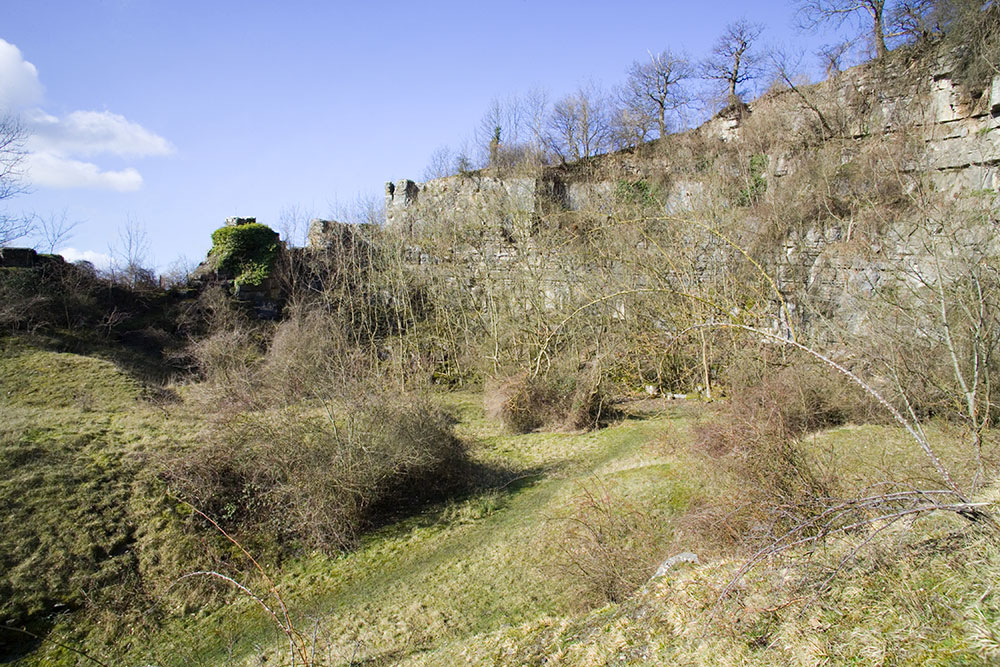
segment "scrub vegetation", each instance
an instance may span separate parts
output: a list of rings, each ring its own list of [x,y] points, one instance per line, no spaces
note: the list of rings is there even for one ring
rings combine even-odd
[[[167,287],[137,269],[125,279],[42,255],[0,267],[0,658],[22,665],[687,664],[982,664],[1000,660],[1000,546],[998,542],[1000,261],[995,190],[940,187],[918,121],[928,109],[919,81],[892,78],[924,70],[961,35],[972,36],[956,56],[956,76],[978,118],[992,118],[982,72],[995,62],[995,3],[893,5],[885,24],[912,26],[906,38],[889,35],[858,80],[911,91],[909,107],[889,109],[874,86],[785,82],[749,107],[738,98],[751,69],[727,70],[726,56],[761,33],[750,23],[729,26],[708,68],[726,85],[714,125],[651,140],[633,123],[631,148],[594,157],[609,146],[568,141],[589,101],[584,91],[556,105],[564,134],[557,144],[506,145],[502,123],[490,126],[487,164],[465,161],[447,184],[457,190],[476,182],[474,203],[416,201],[411,224],[325,224],[307,248],[287,247],[270,228],[253,222],[221,228],[197,279]],[[667,90],[642,107],[661,136],[698,67],[666,51],[632,72],[631,103],[665,66]],[[539,207],[528,213],[492,182],[531,174]],[[943,16],[926,35],[904,18]],[[818,20],[837,3],[802,4]]]

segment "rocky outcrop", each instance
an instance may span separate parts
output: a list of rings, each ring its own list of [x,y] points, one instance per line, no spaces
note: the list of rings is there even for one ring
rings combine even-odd
[[[44,255],[31,248],[4,247],[6,248],[0,248],[0,268],[34,268],[39,266],[57,263],[61,264],[66,262],[60,255]]]
[[[808,174],[795,178],[817,147],[832,145],[833,168],[860,156],[876,154],[890,144],[907,146],[889,170],[869,178],[896,182],[904,196],[917,180],[905,175],[926,175],[941,205],[959,202],[978,192],[996,198],[1000,188],[1000,75],[980,95],[972,95],[954,82],[947,55],[932,61],[912,62],[900,57],[851,69],[817,85],[769,93],[744,109],[728,109],[695,130],[660,140],[654,145],[605,156],[581,164],[547,167],[530,174],[506,174],[485,170],[420,183],[407,180],[387,184],[386,206],[388,226],[418,236],[422,229],[460,229],[498,242],[470,244],[478,261],[499,260],[519,252],[531,252],[531,235],[541,226],[559,226],[585,215],[597,220],[621,204],[623,186],[655,183],[661,212],[667,220],[687,216],[716,216],[738,203],[719,194],[719,183],[739,181],[725,161],[711,163],[707,156],[729,153],[747,161],[765,144],[759,162],[760,190],[774,192],[801,186]],[[849,327],[861,326],[854,303],[885,281],[887,268],[902,260],[921,263],[919,238],[904,233],[913,220],[880,220],[885,236],[857,245],[853,216],[832,216],[809,227],[790,228],[775,247],[770,267],[782,292],[806,294],[827,305],[827,313]],[[722,270],[711,257],[705,257],[704,270]],[[768,142],[760,142],[763,127],[771,133]],[[859,187],[879,188],[880,183],[861,183]],[[555,293],[564,287],[554,284],[547,289]],[[711,167],[698,167],[703,158]]]
[[[545,199],[546,185],[538,179],[526,177],[511,177],[503,178],[475,173],[471,173],[438,179],[422,183],[406,180],[386,184],[386,219],[389,226],[411,231],[441,217],[441,212],[447,212],[448,217],[487,221],[493,218],[498,210],[506,211],[512,219],[530,220],[540,211],[541,201]]]
[[[341,252],[346,248],[353,248],[368,241],[373,232],[371,225],[346,223],[331,220],[319,219],[310,220],[307,236],[307,250],[311,252]]]
[[[927,147],[921,160],[906,169],[947,173],[937,181],[942,185],[957,188],[1000,189],[1000,75],[978,97],[971,96],[953,81],[948,57],[941,57],[927,69],[926,63],[914,65],[901,59],[855,67],[801,91],[786,90],[766,95],[743,109],[727,109],[692,132],[705,140],[729,143],[741,140],[748,117],[765,116],[785,134],[794,135],[817,123],[816,112],[823,113],[825,122],[842,137],[858,140],[895,133],[915,132]],[[514,212],[537,216],[559,210],[575,211],[599,209],[615,192],[618,177],[676,173],[670,157],[640,150],[605,156],[592,161],[593,168],[569,172],[563,167],[544,168],[535,176],[497,176],[481,171],[418,183],[407,179],[386,185],[387,222],[392,226],[414,227],[441,215],[490,209],[499,203]],[[667,213],[693,209],[700,205],[705,183],[689,176],[670,181],[663,201]],[[782,154],[770,155],[770,177],[781,178],[791,167]]]

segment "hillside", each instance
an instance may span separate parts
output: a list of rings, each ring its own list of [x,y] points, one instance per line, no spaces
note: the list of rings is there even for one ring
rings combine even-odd
[[[751,104],[730,106],[703,126],[628,150],[565,165],[497,165],[432,181],[389,184],[384,227],[314,221],[306,248],[290,248],[255,218],[233,218],[213,234],[213,249],[185,289],[123,283],[51,257],[0,265],[0,503],[0,661],[16,664],[568,664],[983,664],[1000,659],[1000,602],[992,583],[1000,571],[997,512],[1000,328],[1000,76],[971,88],[950,51],[900,51],[816,85],[776,89]]]
[[[458,433],[474,444],[473,456],[487,464],[501,462],[519,473],[501,486],[434,506],[372,533],[344,556],[315,554],[265,566],[306,645],[325,664],[541,664],[600,664],[621,661],[631,664],[756,664],[853,660],[859,664],[975,663],[1000,653],[996,638],[1000,609],[989,585],[1000,564],[992,537],[968,531],[964,520],[930,517],[904,529],[856,533],[834,540],[809,560],[751,573],[717,609],[718,596],[743,561],[719,531],[718,517],[733,511],[742,478],[694,441],[692,427],[704,418],[706,407],[682,400],[651,406],[606,429],[590,433],[540,433],[512,436],[484,417],[477,395],[459,392],[442,398],[459,417]],[[92,473],[73,462],[107,456],[135,470],[137,452],[153,450],[191,428],[193,416],[178,407],[165,411],[135,403],[126,417],[114,404],[90,404],[84,417],[104,434],[82,447],[58,431],[82,420],[72,398],[62,412],[44,417],[50,436],[33,440],[46,451],[46,477],[38,477],[28,520],[13,517],[4,532],[7,543],[43,521],[51,535],[82,535],[82,528],[124,541],[123,557],[140,559],[118,565],[111,584],[80,584],[82,591],[104,591],[88,616],[99,623],[87,630],[76,615],[56,610],[48,641],[35,644],[28,664],[86,664],[78,655],[54,643],[81,649],[106,664],[252,664],[287,661],[287,647],[270,618],[248,597],[236,594],[226,605],[201,607],[179,575],[204,568],[204,554],[161,543],[178,519],[144,509],[157,500],[141,483],[98,492],[109,513],[103,520],[91,508],[83,525],[76,512],[94,506],[93,483],[74,483],[64,475],[88,479]],[[809,439],[807,449],[836,464],[836,475],[847,485],[862,487],[882,478],[871,454],[915,480],[929,473],[925,462],[897,429],[881,426],[847,426],[823,432]],[[150,568],[162,568],[170,593],[143,617],[105,615],[139,592],[128,589],[158,580]],[[949,464],[961,471],[964,457],[946,424],[930,428]],[[236,559],[230,573],[273,602],[249,561]],[[867,547],[821,594],[813,587],[854,547]],[[643,586],[658,563],[688,550],[697,553],[698,564],[682,563]],[[22,406],[7,404],[4,412],[18,416],[6,429],[7,443],[20,423],[41,421],[28,402]],[[71,573],[66,562],[51,561],[61,546],[44,549],[46,571]],[[117,375],[93,368],[78,380],[82,388]],[[42,360],[38,352],[7,359],[5,369]],[[84,549],[116,551],[91,535]],[[85,553],[70,556],[74,568],[86,570]],[[114,441],[131,441],[127,451],[108,449]],[[104,391],[132,403],[134,393]],[[115,538],[125,515],[128,534]],[[63,494],[42,493],[57,484]],[[91,363],[68,356],[63,363]],[[107,569],[116,562],[97,555]]]

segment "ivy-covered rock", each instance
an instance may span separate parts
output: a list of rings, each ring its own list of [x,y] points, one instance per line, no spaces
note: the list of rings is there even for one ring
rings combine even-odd
[[[279,235],[268,226],[257,223],[221,227],[212,234],[213,246],[209,255],[215,259],[218,272],[233,276],[234,285],[259,285],[270,275],[279,252]]]

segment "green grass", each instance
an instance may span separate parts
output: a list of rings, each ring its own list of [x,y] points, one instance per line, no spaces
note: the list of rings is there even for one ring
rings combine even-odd
[[[197,426],[191,415],[177,409],[168,419],[166,406],[155,406],[143,398],[144,388],[110,362],[96,358],[37,349],[22,341],[8,339],[0,344],[0,490],[0,606],[0,619],[42,634],[68,614],[78,623],[80,608],[120,610],[141,592],[140,575],[144,568],[136,545],[142,535],[155,532],[148,520],[159,498],[147,496],[142,480],[148,472],[142,457],[179,441],[194,438]],[[16,646],[24,636],[0,632],[0,650]]]
[[[324,652],[345,662],[354,654],[365,659],[394,660],[415,651],[424,652],[471,635],[490,632],[545,614],[566,613],[577,606],[571,588],[553,565],[563,526],[560,520],[579,484],[613,459],[640,451],[664,429],[664,420],[632,421],[599,432],[582,434],[540,433],[508,437],[484,419],[475,399],[467,395],[445,396],[464,419],[459,430],[476,439],[475,455],[483,461],[505,460],[520,465],[530,473],[503,488],[434,507],[422,514],[367,536],[359,549],[337,558],[315,556],[285,565],[280,575],[280,588],[303,628],[316,628]],[[271,643],[276,658],[281,656],[280,644],[274,646],[273,629],[263,614],[245,599],[237,599],[232,605],[197,620],[196,627],[213,629],[211,635],[192,630],[190,622],[176,623],[161,639],[161,648],[136,659],[155,659],[158,664],[182,664],[195,660],[220,661],[228,658],[231,646],[242,660],[255,653],[254,646]],[[613,477],[629,478],[629,474],[618,472]]]
[[[510,435],[485,417],[477,394],[453,393],[439,397],[458,417],[457,431],[470,442],[475,460],[521,473],[504,486],[438,504],[366,535],[357,549],[337,556],[310,554],[264,563],[300,629],[326,664],[630,664],[981,664],[1000,658],[1000,599],[992,584],[1000,575],[1000,549],[993,538],[952,517],[929,518],[884,532],[817,597],[809,585],[867,535],[861,533],[834,541],[808,559],[753,571],[718,608],[718,593],[740,565],[739,555],[702,550],[696,518],[708,504],[722,502],[733,481],[691,442],[699,410],[688,407],[632,418],[596,432]],[[129,376],[106,361],[8,345],[1,356],[0,499],[9,510],[0,520],[3,583],[36,618],[36,627],[109,663],[173,665],[287,664],[287,643],[259,607],[244,596],[216,589],[206,604],[204,583],[179,578],[208,564],[178,525],[185,519],[163,501],[164,490],[149,473],[151,457],[178,447],[195,447],[206,418],[195,401],[155,405]],[[663,529],[649,535],[663,555],[688,549],[704,556],[701,566],[683,565],[619,604],[597,605],[564,555],[583,490],[596,488],[611,494],[614,502],[647,512]],[[899,429],[889,426],[844,426],[806,438],[805,445],[821,466],[836,466],[844,486],[857,489],[892,476],[918,481],[931,474],[922,454]],[[954,426],[930,424],[927,432],[944,461],[966,480],[974,468]],[[39,645],[23,664],[77,664],[79,656],[50,642]],[[151,600],[147,615],[111,614],[136,590]],[[228,573],[266,593],[248,564]]]
[[[110,362],[90,357],[35,349],[13,342],[9,342],[0,349],[0,399],[7,408],[73,409],[82,412],[118,413],[135,406],[141,395],[141,386],[122,373]]]

